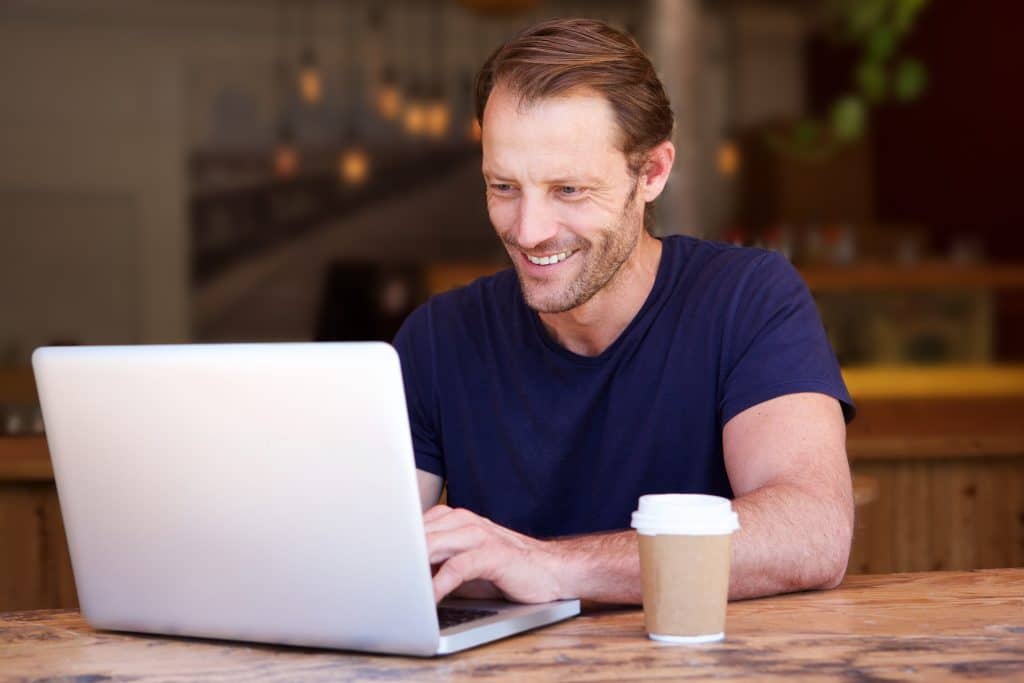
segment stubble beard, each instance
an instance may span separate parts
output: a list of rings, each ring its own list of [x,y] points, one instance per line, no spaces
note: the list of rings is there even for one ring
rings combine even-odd
[[[596,240],[568,247],[580,250],[570,258],[578,258],[583,260],[579,274],[560,291],[544,296],[522,272],[516,252],[521,251],[513,239],[501,237],[512,258],[526,304],[536,312],[548,314],[564,313],[585,304],[610,283],[635,249],[640,237],[640,231],[634,230],[629,221],[629,211],[636,194],[638,183],[635,179],[617,224],[602,228]],[[565,245],[552,245],[549,249],[542,244],[537,250],[552,253],[567,250]]]

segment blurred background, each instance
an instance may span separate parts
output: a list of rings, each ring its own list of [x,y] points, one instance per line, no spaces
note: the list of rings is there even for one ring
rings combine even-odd
[[[1015,31],[1024,19],[1020,3],[887,0],[5,0],[0,9],[0,607],[73,605],[74,595],[29,358],[39,344],[67,344],[390,339],[406,315],[428,296],[507,266],[486,215],[471,87],[476,70],[499,43],[524,26],[555,16],[589,16],[634,34],[658,68],[676,113],[677,168],[657,208],[657,234],[681,233],[782,251],[810,285],[861,415],[850,427],[849,450],[858,485],[860,525],[850,571],[888,571],[1024,564],[1024,211],[1016,187],[1024,145],[1024,99],[1016,86]]]

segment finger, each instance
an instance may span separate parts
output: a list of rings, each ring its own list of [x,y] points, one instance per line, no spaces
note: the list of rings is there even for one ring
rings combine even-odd
[[[457,554],[475,549],[486,543],[490,536],[484,529],[474,526],[464,526],[451,530],[443,530],[427,534],[427,543],[429,562],[435,564],[443,562]]]
[[[435,505],[428,510],[422,515],[425,523],[438,518],[452,511],[452,508],[446,505]]]
[[[489,524],[488,520],[466,509],[450,509],[445,513],[440,512],[428,519],[424,517],[424,526],[427,533],[457,529],[463,527],[473,527],[488,528]]]
[[[489,552],[482,549],[478,549],[462,553],[451,558],[443,564],[433,579],[435,602],[439,602],[446,596],[463,584],[474,579],[494,580],[497,553]]]

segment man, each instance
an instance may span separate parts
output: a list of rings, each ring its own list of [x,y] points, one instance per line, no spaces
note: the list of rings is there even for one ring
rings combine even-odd
[[[674,159],[671,109],[652,66],[633,39],[597,21],[555,20],[528,29],[504,44],[485,64],[477,80],[477,113],[482,125],[483,169],[489,216],[515,268],[434,298],[410,316],[394,341],[402,360],[429,548],[437,600],[450,593],[473,597],[500,595],[514,601],[535,602],[574,597],[600,602],[640,603],[641,589],[636,534],[629,529],[630,513],[645,493],[700,492],[733,497],[742,528],[733,538],[731,599],[838,585],[845,572],[852,531],[853,508],[843,420],[853,409],[811,297],[797,273],[778,255],[677,236],[659,240],[644,230],[651,204],[665,187]],[[446,479],[449,506],[436,504]]]

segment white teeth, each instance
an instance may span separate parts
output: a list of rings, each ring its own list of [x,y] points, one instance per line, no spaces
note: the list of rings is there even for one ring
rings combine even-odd
[[[572,252],[562,252],[557,254],[549,256],[537,257],[527,255],[528,260],[537,265],[548,265],[564,261]]]

